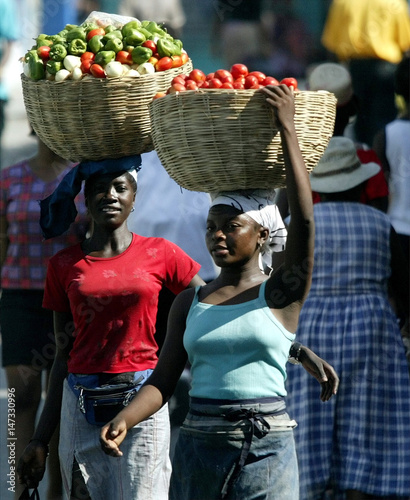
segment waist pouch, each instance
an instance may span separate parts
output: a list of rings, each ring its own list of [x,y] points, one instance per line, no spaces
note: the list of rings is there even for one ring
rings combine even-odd
[[[90,388],[79,383],[79,379],[74,374],[69,374],[67,380],[70,387],[78,398],[79,408],[84,415],[88,423],[101,427],[111,420],[125,407],[132,401],[146,377],[142,375],[138,377],[135,381],[128,383],[121,383],[113,385],[105,385],[98,387]]]

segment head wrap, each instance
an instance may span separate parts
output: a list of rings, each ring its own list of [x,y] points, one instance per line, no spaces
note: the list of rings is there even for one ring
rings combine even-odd
[[[217,205],[227,205],[235,208],[246,214],[262,226],[269,229],[269,235],[268,239],[261,249],[261,269],[271,268],[272,253],[283,251],[286,245],[287,231],[277,206],[274,202],[275,191],[259,189],[253,190],[227,191],[211,194],[212,200],[211,207]]]
[[[102,174],[100,175],[130,171],[136,180],[136,172],[140,169],[141,161],[141,155],[137,155],[114,159],[109,159],[98,161],[84,161],[79,164],[68,172],[52,194],[40,202],[40,225],[45,239],[53,238],[62,234],[67,230],[76,217],[77,211],[74,200],[77,195],[81,190],[82,182],[95,174]]]

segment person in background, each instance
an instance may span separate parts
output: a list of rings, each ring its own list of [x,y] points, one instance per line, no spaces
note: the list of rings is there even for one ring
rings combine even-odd
[[[4,72],[11,53],[13,43],[18,39],[17,20],[14,3],[7,0],[0,0],[0,169],[1,167],[1,139],[5,124],[5,109],[8,99],[8,91]]]
[[[35,156],[0,171],[0,255],[1,277],[0,321],[2,347],[2,365],[6,372],[8,387],[13,388],[16,407],[16,455],[19,456],[33,433],[44,384],[42,378],[45,372],[48,377],[54,356],[55,350],[52,313],[42,308],[42,304],[48,261],[56,252],[83,239],[88,226],[88,219],[82,195],[78,197],[79,215],[66,234],[48,241],[43,241],[39,220],[40,214],[39,198],[52,193],[61,180],[73,165],[56,154],[38,139],[38,149]],[[61,499],[61,482],[57,450],[58,440],[56,435],[50,448],[50,466],[48,500]],[[15,498],[19,498],[21,491],[17,486]]]
[[[313,259],[314,224],[312,198],[307,171],[299,147],[294,125],[294,100],[292,90],[282,85],[262,89],[268,104],[276,111],[285,155],[286,179],[293,219],[289,229],[284,266],[267,276],[260,269],[260,250],[271,238],[271,225],[276,226],[269,216],[263,193],[253,191],[216,193],[208,214],[206,240],[208,249],[221,271],[218,277],[207,285],[183,292],[176,298],[170,313],[167,336],[155,371],[130,405],[101,429],[101,445],[113,464],[122,458],[124,445],[131,429],[164,406],[171,395],[188,358],[192,368],[192,381],[190,411],[181,429],[174,456],[170,492],[170,500],[214,500],[218,498],[279,498],[283,500],[295,500],[298,487],[296,458],[293,437],[294,421],[287,415],[284,402],[284,386],[289,350],[322,385],[321,400],[326,401],[337,391],[338,379],[333,368],[304,346],[292,344],[301,306],[309,290]]]
[[[397,67],[395,75],[395,85],[396,105],[398,113],[397,118],[388,124],[375,136],[374,148],[381,158],[385,174],[388,179],[390,191],[388,213],[392,224],[400,238],[408,263],[410,263],[410,103],[410,55],[406,55]]]
[[[140,20],[147,20],[154,21],[158,23],[164,24],[168,32],[175,38],[180,38],[182,34],[182,30],[186,20],[183,4],[181,0],[121,0],[119,6],[119,15],[135,17]]]
[[[322,35],[322,42],[325,48],[337,58],[339,62],[346,62],[352,78],[354,91],[358,98],[360,109],[354,127],[355,140],[371,145],[375,134],[395,117],[393,76],[396,66],[401,60],[404,53],[410,49],[410,18],[408,1],[403,0],[333,0],[329,9]]]
[[[197,274],[200,266],[175,245],[162,238],[146,238],[131,232],[126,223],[133,209],[137,188],[137,171],[142,159],[139,155],[124,158],[82,162],[64,178],[53,194],[41,202],[41,225],[46,238],[55,236],[69,224],[76,211],[73,199],[84,181],[85,200],[92,222],[91,232],[81,243],[61,251],[50,260],[47,273],[43,307],[53,310],[57,350],[50,377],[49,389],[42,414],[30,442],[21,456],[18,467],[19,481],[31,487],[43,478],[45,467],[47,447],[61,417],[59,451],[65,499],[80,490],[81,498],[127,500],[167,500],[170,471],[169,446],[169,415],[166,407],[130,431],[123,459],[113,464],[100,448],[99,441],[100,428],[132,398],[156,365],[158,346],[155,339],[155,323],[159,292],[165,284],[175,295],[188,287],[205,283]]]
[[[326,90],[333,93],[337,99],[336,113],[334,131],[333,136],[344,136],[347,131],[347,127],[356,119],[361,110],[359,99],[355,93],[350,74],[347,68],[343,65],[336,63],[328,62],[317,65],[308,75],[307,82],[308,89],[313,91]],[[377,173],[366,181],[364,188],[362,191],[360,201],[386,212],[388,203],[388,187],[382,168]],[[359,158],[362,163],[374,162],[381,165],[381,161],[370,145],[356,141],[356,151]],[[314,203],[320,202],[320,196],[314,192]]]
[[[334,500],[408,499],[410,494],[410,378],[397,316],[409,316],[409,274],[399,242],[387,214],[359,202],[363,183],[381,167],[374,163],[362,164],[357,156],[354,143],[350,139],[338,136],[332,138],[321,160],[310,175],[311,187],[321,195],[321,203],[314,204],[315,234],[314,264],[311,289],[301,311],[297,334],[299,340],[330,362],[340,377],[339,393],[326,405],[317,405],[315,387],[302,371],[289,366],[287,386],[287,406],[299,424],[295,436],[300,474],[300,500],[315,500],[324,498],[329,489]],[[391,307],[390,297],[395,299],[396,311]]]

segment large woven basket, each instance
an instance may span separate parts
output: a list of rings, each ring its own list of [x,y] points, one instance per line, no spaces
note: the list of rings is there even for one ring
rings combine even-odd
[[[64,158],[74,161],[114,158],[147,152],[153,150],[149,109],[149,104],[156,93],[167,90],[174,76],[181,73],[189,73],[192,69],[192,62],[188,61],[184,66],[135,78],[128,77],[99,79],[90,76],[78,81],[69,80],[58,82],[44,80],[32,81],[23,74],[21,76],[24,102],[30,124],[40,139],[52,150]]]
[[[254,90],[207,90],[189,91],[168,95],[152,102],[150,108],[153,141],[159,157],[168,174],[180,185],[189,190],[211,192],[218,190],[285,187],[285,175],[284,158],[280,135],[276,125],[272,109],[266,102],[265,95]],[[309,172],[314,168],[324,152],[333,133],[336,105],[336,97],[327,91],[301,91],[295,93],[295,125],[302,154]]]

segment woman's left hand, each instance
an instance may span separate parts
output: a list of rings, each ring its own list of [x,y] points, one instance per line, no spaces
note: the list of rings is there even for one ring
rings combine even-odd
[[[331,397],[337,393],[339,383],[339,379],[337,374],[333,367],[328,363],[315,354],[315,353],[305,346],[302,346],[299,358],[302,365],[306,371],[318,380],[322,388],[320,398],[323,401],[328,401]]]
[[[267,103],[271,105],[275,114],[276,124],[279,129],[284,128],[294,127],[294,116],[295,112],[294,95],[294,90],[282,84],[277,86],[269,86],[263,87],[258,91],[265,95]]]

